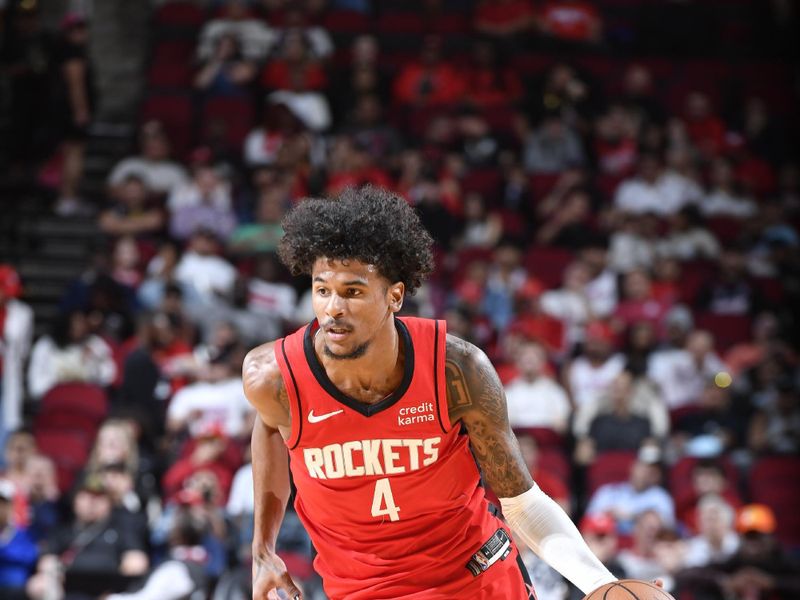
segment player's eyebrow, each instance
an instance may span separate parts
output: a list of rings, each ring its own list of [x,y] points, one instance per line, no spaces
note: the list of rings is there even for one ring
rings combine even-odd
[[[342,285],[347,286],[363,286],[367,287],[368,283],[365,279],[357,279],[355,280],[351,280],[343,283]]]

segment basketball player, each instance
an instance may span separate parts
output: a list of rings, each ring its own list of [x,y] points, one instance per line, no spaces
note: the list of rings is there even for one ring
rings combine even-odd
[[[291,271],[311,275],[315,320],[295,333],[252,350],[243,362],[245,394],[259,413],[252,440],[255,499],[253,599],[278,598],[278,589],[295,599],[303,598],[274,549],[290,488],[289,470],[297,490],[294,506],[319,553],[314,562],[330,600],[384,600],[523,599],[535,597],[508,528],[585,593],[616,579],[593,555],[566,514],[532,480],[508,423],[505,396],[495,371],[481,349],[447,334],[444,321],[397,317],[407,293],[412,295],[432,268],[431,239],[406,201],[374,187],[346,191],[336,200],[305,199],[286,216],[279,254]],[[500,519],[484,497],[480,473],[500,499],[506,523]]]

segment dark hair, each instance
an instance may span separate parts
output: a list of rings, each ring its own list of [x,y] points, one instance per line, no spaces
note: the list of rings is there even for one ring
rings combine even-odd
[[[421,223],[419,217],[406,201],[386,190],[372,186],[365,186],[358,189],[348,188],[337,197],[329,199],[307,198],[288,213],[282,222],[285,234],[279,245],[279,257],[294,275],[310,274],[316,260],[323,257],[340,260],[347,259],[375,265],[382,276],[393,282],[403,282],[408,293],[413,294],[433,268],[432,239]]]

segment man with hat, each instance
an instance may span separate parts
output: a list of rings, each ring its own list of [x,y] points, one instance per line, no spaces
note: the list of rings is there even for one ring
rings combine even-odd
[[[18,299],[22,289],[19,276],[11,265],[0,264],[0,407],[0,444],[4,440],[7,432],[18,428],[22,423],[22,406],[24,394],[23,383],[23,367],[31,347],[33,331],[33,311],[28,305]]]
[[[777,525],[774,513],[768,506],[761,504],[750,504],[739,510],[736,519],[736,528],[740,536],[740,548],[728,559],[702,568],[690,569],[679,575],[677,581],[680,590],[690,593],[695,600],[723,600],[729,598],[743,598],[749,600],[790,600],[800,597],[800,567],[780,546],[774,535]]]

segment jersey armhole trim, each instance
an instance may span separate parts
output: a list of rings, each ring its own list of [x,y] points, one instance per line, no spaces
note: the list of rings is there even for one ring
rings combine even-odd
[[[288,359],[285,348],[285,338],[281,340],[280,346],[283,360],[289,373],[292,384],[291,389],[288,385],[284,377],[284,385],[286,385],[288,394],[290,401],[290,415],[292,418],[292,431],[290,439],[286,441],[290,451],[296,448],[300,441],[302,433],[302,410],[298,385],[291,365]],[[297,410],[292,410],[294,404]]]
[[[440,335],[440,324],[445,323],[440,320],[435,320],[434,349],[433,355],[434,359],[433,372],[435,384],[434,383],[436,405],[438,420],[443,433],[447,434],[451,428],[447,411],[446,396],[446,371],[443,364],[446,350],[444,342],[446,339],[446,331]]]

